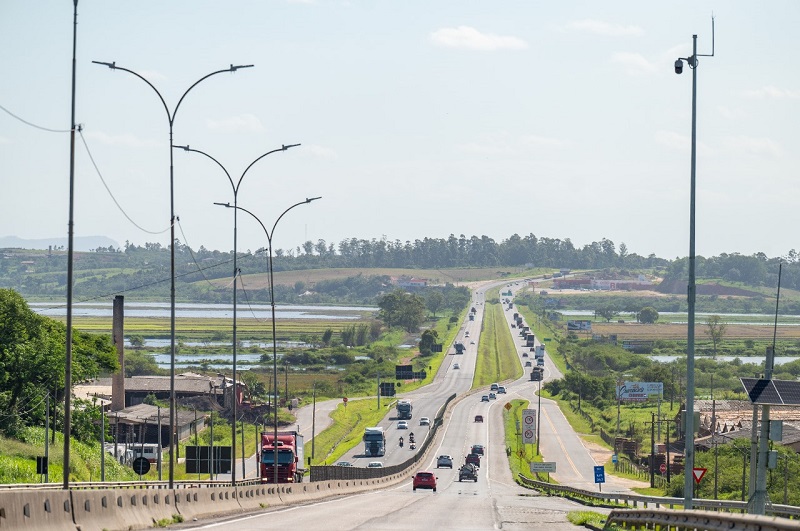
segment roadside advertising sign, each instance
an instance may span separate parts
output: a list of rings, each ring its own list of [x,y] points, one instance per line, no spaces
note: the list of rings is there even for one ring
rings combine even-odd
[[[616,396],[619,401],[646,401],[649,396],[654,395],[659,396],[663,394],[663,382],[629,382],[627,381],[617,386]]]

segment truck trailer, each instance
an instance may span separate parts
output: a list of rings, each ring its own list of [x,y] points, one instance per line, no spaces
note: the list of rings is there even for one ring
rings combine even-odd
[[[305,472],[303,447],[304,437],[295,431],[278,431],[276,445],[274,432],[262,432],[261,437],[260,472],[262,483],[275,483],[275,457],[277,448],[277,475],[278,483],[301,483]]]

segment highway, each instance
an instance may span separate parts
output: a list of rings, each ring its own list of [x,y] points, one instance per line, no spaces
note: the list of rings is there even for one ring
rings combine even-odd
[[[363,494],[344,496],[300,506],[280,507],[253,514],[212,521],[188,523],[181,526],[199,529],[318,529],[324,521],[324,529],[507,529],[511,530],[544,527],[556,530],[575,528],[566,519],[566,513],[584,506],[559,498],[543,497],[514,483],[509,469],[505,448],[501,408],[511,398],[523,398],[531,401],[530,408],[538,407],[535,391],[540,383],[529,381],[530,367],[518,381],[506,382],[507,394],[489,402],[481,402],[480,397],[486,390],[470,393],[482,320],[485,290],[501,284],[492,282],[476,290],[472,302],[478,311],[474,321],[466,321],[457,336],[467,347],[465,355],[447,355],[432,384],[403,396],[414,400],[414,413],[411,428],[420,439],[428,430],[417,425],[420,416],[433,417],[447,395],[458,392],[459,398],[446,418],[437,444],[421,469],[434,471],[438,479],[437,492],[422,490],[412,491],[410,479],[393,486]],[[546,461],[555,461],[558,468],[554,478],[563,484],[595,490],[593,467],[597,464],[553,401],[542,399],[541,449]],[[472,444],[483,444],[486,449],[477,482],[458,482],[458,469]],[[406,430],[396,430],[395,421],[387,419],[383,424],[388,430],[388,453],[382,459],[387,465],[407,459],[409,450],[398,448],[397,437]],[[325,414],[338,404],[337,400],[317,404],[317,431],[322,431]],[[373,458],[363,457],[363,444],[343,458],[362,466]],[[627,492],[626,487],[607,474],[603,492]],[[302,408],[298,413],[299,429],[309,437],[309,408]],[[436,469],[436,455],[451,454],[454,464],[453,469]],[[545,353],[545,379],[558,378],[562,375]],[[523,343],[516,328],[510,328],[521,356]],[[484,415],[485,423],[473,422],[476,414]],[[505,311],[510,327],[513,313]],[[515,290],[524,287],[513,283],[509,286]],[[461,369],[452,369],[455,362],[460,363]],[[466,331],[470,332],[470,338],[463,338]]]

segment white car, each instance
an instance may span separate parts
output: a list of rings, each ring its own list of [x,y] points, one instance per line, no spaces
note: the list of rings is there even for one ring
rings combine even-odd
[[[429,426],[430,424],[430,419],[427,417],[421,417],[419,421],[419,425],[422,426]]]
[[[453,365],[453,369],[460,369],[460,365],[458,363],[454,363]]]
[[[383,463],[379,461],[372,461],[371,463],[370,461],[367,467],[368,468],[383,468]]]
[[[406,421],[402,420],[404,421],[398,421],[397,425],[397,429],[408,429],[408,425],[407,421]]]

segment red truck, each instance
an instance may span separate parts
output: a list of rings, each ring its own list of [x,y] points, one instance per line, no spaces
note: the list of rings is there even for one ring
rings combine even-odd
[[[301,483],[305,472],[304,468],[303,436],[295,431],[282,431],[277,433],[277,452],[278,458],[277,463],[278,483]],[[274,443],[275,438],[273,432],[261,432],[260,473],[263,483],[275,483],[275,451],[276,447]]]

